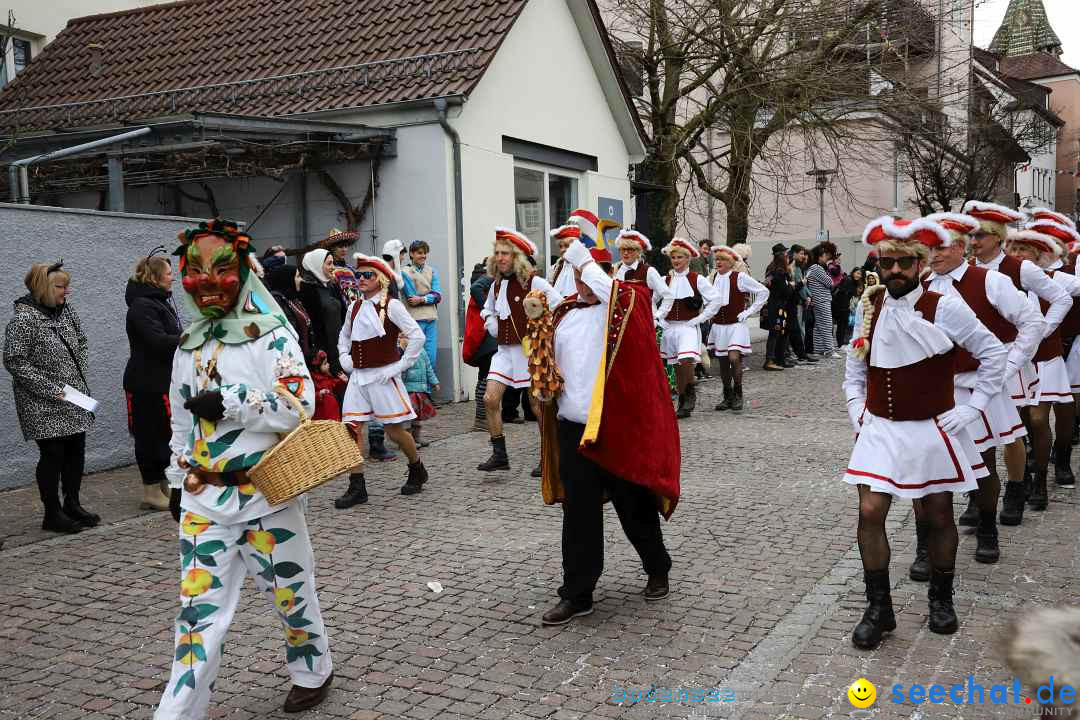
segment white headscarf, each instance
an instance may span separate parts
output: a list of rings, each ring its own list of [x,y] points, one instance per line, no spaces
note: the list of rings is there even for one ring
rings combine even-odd
[[[302,260],[302,266],[324,284],[330,283],[330,279],[324,272],[322,267],[325,261],[325,258],[329,255],[329,251],[325,249],[315,249],[305,254]]]

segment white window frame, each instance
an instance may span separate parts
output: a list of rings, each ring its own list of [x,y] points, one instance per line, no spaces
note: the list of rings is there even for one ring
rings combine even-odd
[[[550,247],[550,232],[561,225],[550,226],[551,201],[549,188],[551,175],[567,178],[575,181],[574,192],[573,209],[583,206],[581,202],[581,196],[584,174],[578,171],[522,160],[515,158],[513,167],[543,173],[543,199],[544,237],[538,238],[531,238],[543,255],[542,263],[538,260],[538,269],[546,278],[551,268],[550,258],[553,253]],[[515,209],[515,223],[516,221],[516,207]]]

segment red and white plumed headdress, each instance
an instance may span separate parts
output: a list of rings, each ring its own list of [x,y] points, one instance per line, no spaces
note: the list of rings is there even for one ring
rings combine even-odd
[[[516,249],[528,256],[534,256],[537,251],[536,245],[523,234],[508,228],[497,227],[495,230],[495,242],[503,241],[508,243]]]
[[[725,245],[717,245],[713,247],[713,252],[714,256],[719,255],[725,255],[733,263],[737,263],[742,261],[742,257],[732,248]]]
[[[662,250],[663,254],[670,256],[671,252],[675,250],[680,250],[687,253],[692,258],[696,258],[700,256],[700,251],[693,242],[685,238],[675,237]]]
[[[588,249],[593,260],[598,263],[606,263],[611,264],[613,260],[610,250],[606,248],[600,248],[594,247]]]
[[[1068,226],[1075,230],[1077,225],[1072,219],[1065,215],[1056,211],[1045,208],[1035,208],[1031,213],[1034,221],[1041,221],[1046,220]]]
[[[951,244],[952,239],[948,231],[938,223],[922,218],[914,220],[896,219],[889,216],[883,216],[869,223],[863,233],[862,240],[865,245],[872,247],[884,240],[921,244],[930,247],[947,247]]]
[[[616,238],[616,246],[621,249],[625,247],[636,248],[644,251],[648,251],[652,249],[651,241],[643,234],[635,230],[622,230]]]
[[[1020,222],[1023,218],[1022,213],[1007,207],[993,203],[971,200],[964,204],[962,212],[972,216],[980,221],[980,230],[988,234],[994,235],[1005,241],[1008,232],[1006,224]]]
[[[1039,265],[1045,265],[1060,257],[1063,251],[1062,247],[1055,238],[1044,233],[1029,229],[1010,232],[1007,238],[1008,246],[1025,245],[1039,252]]]
[[[965,236],[978,230],[980,226],[979,220],[969,215],[947,212],[942,212],[929,215],[923,219],[936,223],[940,225],[952,234],[955,233],[956,236]]]
[[[599,219],[595,214],[585,209],[576,209],[570,213],[567,223],[577,225],[581,230],[583,237],[583,242],[587,245],[596,243],[599,233],[598,227]],[[592,242],[586,242],[585,238]]]
[[[1045,219],[1041,219],[1027,225],[1026,229],[1050,236],[1060,243],[1062,247],[1067,249],[1069,245],[1076,242],[1080,242],[1080,234],[1073,228],[1068,225]]]
[[[581,229],[575,225],[564,225],[550,232],[550,237],[555,240],[566,239],[566,238],[573,239],[581,237]]]
[[[393,272],[390,267],[385,261],[378,257],[369,256],[358,253],[354,255],[354,260],[357,270],[367,267],[372,269],[382,274],[389,281],[395,277]]]

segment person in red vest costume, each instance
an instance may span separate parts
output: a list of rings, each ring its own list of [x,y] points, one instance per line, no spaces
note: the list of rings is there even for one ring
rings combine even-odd
[[[367,423],[377,421],[384,425],[385,432],[404,452],[409,462],[407,479],[400,491],[404,496],[419,493],[428,476],[414,441],[405,424],[416,417],[401,377],[402,372],[413,364],[424,348],[425,334],[400,300],[389,297],[388,290],[394,274],[389,265],[380,258],[356,255],[356,273],[362,297],[350,305],[337,342],[340,366],[350,375],[342,407],[342,421],[356,428],[357,442],[362,446]],[[368,501],[364,472],[350,473],[348,490],[334,502],[336,507],[343,510]],[[403,334],[409,341],[403,355],[398,352],[398,339]]]
[[[746,273],[734,270],[735,265],[742,262],[742,258],[730,247],[719,245],[713,249],[716,270],[710,280],[718,297],[719,309],[712,319],[712,324],[707,340],[707,348],[718,360],[723,387],[723,400],[714,408],[718,411],[729,410],[739,414],[743,410],[742,365],[742,356],[752,354],[749,329],[745,320],[759,312],[769,298],[769,289]],[[753,295],[749,307],[746,302],[746,294]]]
[[[978,476],[987,474],[965,428],[981,420],[982,414],[1003,385],[1007,354],[1004,345],[979,322],[974,312],[960,299],[924,290],[919,282],[930,248],[949,243],[949,234],[939,225],[923,219],[911,221],[883,217],[870,223],[863,235],[863,242],[878,252],[883,284],[865,292],[857,317],[860,336],[853,341],[847,355],[844,388],[849,416],[858,436],[843,480],[857,487],[859,499],[858,542],[863,565],[868,605],[851,638],[855,647],[872,650],[896,625],[890,594],[889,568],[890,552],[884,523],[893,497],[915,500],[916,519],[928,523],[931,572],[928,594],[930,631],[941,634],[953,634],[959,626],[952,600],[953,572],[958,539],[952,508],[952,493],[976,490]],[[954,386],[955,357],[958,346],[979,360],[974,389],[967,404],[956,404]]]
[[[655,307],[654,316],[657,323],[665,320],[675,300],[670,288],[656,269],[649,265],[641,256],[652,249],[651,242],[647,236],[635,230],[622,230],[616,238],[616,244],[621,260],[615,267],[615,279],[626,282],[636,282],[646,285],[651,292],[652,303]]]
[[[1080,234],[1077,234],[1075,223],[1065,215],[1045,208],[1038,208],[1032,211],[1033,225],[1045,221],[1051,224],[1045,229],[1031,228],[1050,235],[1064,244],[1065,250],[1060,268],[1048,268],[1076,276],[1076,255],[1080,247]],[[1076,300],[1062,324],[1061,330],[1071,388],[1075,401],[1080,402],[1080,347],[1074,341],[1080,333],[1080,304]],[[1071,447],[1080,443],[1080,418],[1074,418]],[[1065,484],[1055,472],[1055,480],[1064,487],[1072,487],[1076,484],[1069,467],[1069,472],[1064,474]],[[1055,450],[1055,464],[1057,457]]]
[[[489,472],[510,469],[501,413],[502,398],[506,388],[527,388],[531,385],[528,361],[522,347],[522,339],[527,336],[527,320],[523,304],[525,296],[532,290],[541,290],[547,295],[549,307],[554,307],[563,299],[546,280],[536,274],[528,259],[536,254],[536,246],[524,235],[512,229],[496,228],[493,251],[488,260],[488,274],[495,279],[488,293],[482,313],[487,331],[498,340],[498,349],[491,361],[484,398],[492,454],[490,458],[477,466],[478,470]],[[541,417],[536,399],[530,395],[529,401],[536,416]],[[541,476],[539,462],[531,474],[535,477]]]
[[[1071,436],[1075,414],[1075,403],[1066,365],[1062,331],[1070,320],[1071,308],[1061,326],[1041,343],[1034,358],[1039,379],[1037,399],[1039,404],[1030,409],[1039,422],[1044,413],[1048,426],[1050,411],[1054,411],[1056,422],[1053,448],[1055,455],[1055,478],[1061,484],[1075,485],[1071,469]],[[1031,260],[1044,269],[1054,282],[1062,286],[1071,298],[1080,295],[1080,281],[1074,276],[1060,271],[1060,257],[1066,252],[1065,243],[1044,231],[1057,232],[1057,224],[1039,220],[1030,228],[1009,234],[1008,249],[1014,257]],[[1046,448],[1047,464],[1042,464],[1042,455],[1037,447],[1035,481],[1029,501],[1033,510],[1044,510],[1048,501],[1046,477],[1050,452]],[[1039,299],[1029,293],[1033,305]],[[1043,311],[1046,305],[1043,301],[1039,306]]]
[[[1030,362],[1043,335],[1044,323],[1041,315],[1014,287],[1009,279],[1000,273],[975,267],[964,261],[970,234],[979,230],[980,222],[971,216],[953,213],[938,213],[925,218],[942,226],[949,234],[949,241],[930,249],[930,266],[932,271],[923,281],[923,288],[947,296],[955,296],[967,304],[982,324],[1004,344],[1008,353],[1005,376],[1010,378]],[[958,525],[976,527],[976,562],[996,563],[1000,556],[996,516],[1001,487],[996,460],[996,448],[1002,446],[1008,472],[1004,504],[1001,514],[1001,524],[1018,525],[1022,519],[1026,494],[1023,484],[1024,452],[1022,439],[1027,433],[1007,387],[1003,387],[981,412],[980,421],[968,425],[965,430],[979,452],[989,474],[978,479],[978,491],[969,494],[969,506],[957,521]],[[958,350],[955,381],[955,403],[969,404],[976,388],[978,364],[970,354]],[[930,570],[928,548],[929,526],[924,522],[916,521],[917,543],[916,556],[908,575],[915,581],[928,581]]]
[[[625,533],[639,555],[648,580],[643,592],[645,601],[658,601],[669,595],[669,573],[672,563],[662,536],[660,515],[669,520],[679,498],[680,453],[678,428],[656,344],[649,291],[642,282],[614,282],[602,265],[612,257],[607,249],[587,248],[576,239],[563,256],[574,269],[576,292],[554,308],[554,358],[564,385],[556,400],[557,433],[544,432],[544,457],[557,457],[557,474],[552,463],[544,463],[544,501],[563,504],[562,552],[564,573],[559,603],[541,617],[543,625],[560,625],[593,612],[593,592],[603,570],[604,553],[603,504],[610,498]],[[628,443],[626,439],[642,428],[650,428],[650,443]]]
[[[671,259],[672,269],[667,278],[667,284],[671,289],[674,299],[671,309],[661,326],[663,334],[661,351],[667,364],[675,367],[677,389],[679,400],[677,419],[689,418],[696,405],[696,391],[694,368],[701,360],[700,348],[701,342],[699,326],[710,321],[719,309],[719,298],[708,279],[689,269],[690,260],[701,255],[694,242],[677,236],[661,251]]]
[[[980,220],[980,228],[970,236],[976,266],[998,271],[1007,276],[1018,290],[1024,293],[1033,292],[1048,304],[1044,314],[1044,339],[1056,331],[1068,312],[1072,303],[1068,293],[1033,262],[1014,258],[1006,254],[1003,248],[1008,232],[1007,224],[1023,221],[1023,214],[1006,207],[986,202],[970,201],[965,204],[963,212]],[[1037,480],[1034,474],[1037,467],[1046,467],[1049,459],[1050,437],[1049,418],[1038,412],[1033,415],[1028,408],[1037,405],[1036,396],[1039,380],[1032,363],[1015,375],[1007,379],[1011,397],[1020,409],[1021,416],[1028,430],[1028,454],[1025,470],[1025,483],[1030,489]]]
[[[551,231],[550,238],[557,243],[560,258],[552,267],[548,281],[562,297],[566,297],[575,292],[573,269],[565,260],[564,254],[572,240],[581,238],[581,228],[575,224],[568,224]]]

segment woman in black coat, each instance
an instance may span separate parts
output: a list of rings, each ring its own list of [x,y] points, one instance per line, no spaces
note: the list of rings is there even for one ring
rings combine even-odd
[[[285,264],[280,264],[266,272],[265,283],[274,298],[285,313],[296,334],[306,362],[310,363],[314,357],[311,340],[311,320],[300,298],[300,272],[296,266]]]
[[[333,377],[342,372],[339,361],[337,342],[344,319],[345,309],[336,285],[331,279],[333,268],[333,257],[324,249],[316,249],[305,254],[302,263],[300,296],[311,323],[311,344],[313,353],[322,350],[326,352]]]
[[[774,257],[766,269],[766,282],[770,292],[766,308],[767,328],[769,332],[764,369],[775,371],[794,366],[788,362],[786,356],[787,340],[786,325],[790,320],[788,316],[788,309],[792,295],[796,290],[789,264],[786,249],[781,244],[774,248]]]
[[[173,274],[169,258],[159,255],[143,258],[137,265],[134,276],[128,281],[125,297],[127,304],[126,330],[130,348],[130,357],[124,372],[123,385],[127,399],[129,433],[134,437],[136,461],[143,481],[142,508],[163,511],[169,509],[169,496],[164,492],[165,472],[171,461],[171,421],[168,397],[170,387],[173,357],[182,331],[178,315],[171,299]]]

